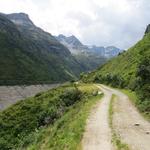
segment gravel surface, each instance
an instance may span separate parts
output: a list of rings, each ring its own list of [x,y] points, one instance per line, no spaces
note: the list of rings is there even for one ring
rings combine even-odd
[[[114,93],[117,97],[117,99],[114,104],[114,108],[113,125],[115,130],[118,135],[120,135],[121,140],[129,146],[130,150],[150,150],[150,122],[146,121],[141,115],[136,108],[129,99],[126,95],[119,91],[114,89],[103,86],[106,89],[110,92]]]
[[[146,121],[141,115],[132,103],[127,96],[118,90],[102,85],[100,87],[104,94],[104,95],[103,99],[98,102],[96,106],[92,109],[91,113],[87,121],[86,129],[83,136],[82,143],[83,150],[112,150],[115,148],[112,146],[111,139],[112,139],[111,134],[111,130],[109,126],[108,120],[109,118],[108,111],[111,98],[112,94],[116,94],[116,100],[113,105],[114,109],[113,120],[113,127],[117,135],[121,136],[120,137],[121,142],[127,144],[130,150],[150,150],[150,122]]]
[[[104,96],[93,109],[87,121],[87,126],[83,137],[82,144],[83,150],[113,150],[113,147],[111,141],[111,130],[109,126],[108,119],[108,113],[109,105],[111,98],[111,93],[104,89],[101,90],[106,94]]]

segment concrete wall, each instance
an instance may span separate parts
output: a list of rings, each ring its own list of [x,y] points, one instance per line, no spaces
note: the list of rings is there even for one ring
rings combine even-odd
[[[42,85],[38,85],[22,86],[0,86],[0,110],[2,110],[6,108],[12,104],[13,104],[18,101],[21,100],[25,99],[25,98],[33,96],[38,93],[43,91],[47,91],[46,90],[54,88],[59,86],[61,84],[44,84]]]

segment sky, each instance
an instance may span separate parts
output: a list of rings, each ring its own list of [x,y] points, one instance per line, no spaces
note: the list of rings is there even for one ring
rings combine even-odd
[[[46,31],[54,35],[63,34],[67,36],[74,35],[84,44],[89,45],[105,46],[109,46],[113,45],[118,47],[122,49],[127,49],[135,44],[139,40],[141,39],[144,34],[146,27],[150,22],[150,0],[0,0],[0,12],[5,13],[14,13],[23,12],[28,14],[30,18],[34,23],[36,25],[40,27]]]

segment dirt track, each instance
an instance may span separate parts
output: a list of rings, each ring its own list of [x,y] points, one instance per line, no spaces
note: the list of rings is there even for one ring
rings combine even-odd
[[[111,97],[112,94],[114,94],[118,97],[114,104],[113,126],[117,134],[120,135],[121,141],[129,146],[130,150],[150,150],[150,124],[148,121],[144,120],[137,110],[130,101],[126,95],[119,91],[105,86],[101,85],[100,89],[104,92],[105,96],[104,97],[97,105],[92,111],[87,122],[87,125],[86,130],[83,137],[82,144],[83,150],[110,150],[114,149],[111,143],[111,131],[109,127],[108,118],[108,110]]]
[[[106,94],[104,96],[93,109],[90,116],[89,117],[88,122],[87,120],[87,125],[85,133],[83,139],[82,144],[83,150],[112,150],[111,137],[111,129],[109,128],[108,119],[108,113],[109,105],[111,97],[112,94],[106,90],[104,89],[101,90]]]
[[[113,93],[117,96],[117,100],[114,104],[114,109],[113,124],[116,131],[120,136],[122,141],[128,145],[131,150],[150,150],[150,123],[144,119],[133,105],[126,95],[121,92],[117,90],[112,89],[107,87],[104,88]]]

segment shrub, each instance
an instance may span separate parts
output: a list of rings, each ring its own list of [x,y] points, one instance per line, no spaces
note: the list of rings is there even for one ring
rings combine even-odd
[[[28,143],[29,142],[28,137],[34,131],[42,126],[52,124],[60,117],[61,117],[68,107],[72,105],[80,99],[82,95],[80,91],[76,88],[72,86],[73,87],[69,87],[68,86],[64,87],[60,87],[56,89],[51,90],[45,93],[41,93],[36,95],[35,97],[29,98],[23,101],[20,101],[11,107],[7,109],[0,113],[0,149],[6,150],[11,149],[17,149],[17,148],[21,142],[23,146],[24,142]]]
[[[78,100],[80,100],[81,96],[81,92],[77,89],[68,89],[64,91],[64,92],[60,97],[67,107],[68,106],[72,105]]]
[[[111,86],[118,87],[122,87],[120,88],[124,87],[125,82],[123,78],[120,76],[116,74],[113,74],[109,73],[104,76],[100,75],[97,74],[94,79],[94,82],[99,83],[110,84]]]
[[[137,86],[136,91],[139,98],[138,102],[136,103],[138,104],[141,111],[146,112],[150,112],[150,57],[146,57],[142,59],[138,67],[137,73],[136,76],[138,80],[137,81]]]

